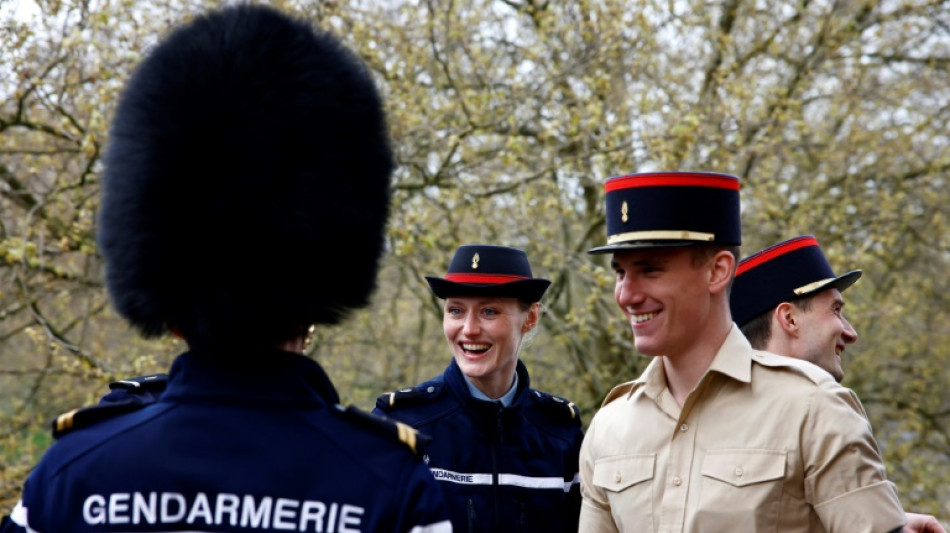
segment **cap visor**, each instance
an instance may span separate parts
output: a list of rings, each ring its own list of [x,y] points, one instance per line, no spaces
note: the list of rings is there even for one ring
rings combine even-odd
[[[611,253],[628,250],[655,248],[678,247],[688,246],[708,243],[701,241],[673,240],[665,241],[648,241],[638,242],[620,243],[592,248],[586,252],[593,255]]]

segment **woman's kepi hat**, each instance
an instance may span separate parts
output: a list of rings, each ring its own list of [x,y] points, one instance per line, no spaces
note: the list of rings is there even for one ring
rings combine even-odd
[[[426,276],[426,280],[435,295],[443,299],[455,296],[477,296],[510,297],[531,303],[539,301],[551,282],[545,279],[534,278],[525,251],[513,247],[490,245],[463,245],[457,249],[444,278]]]
[[[689,172],[681,171],[632,174],[610,178],[605,182],[607,245],[591,249],[587,253],[596,254],[642,248],[691,245],[701,243],[737,246],[741,244],[741,237],[739,193],[740,185],[738,178],[725,174],[706,172]]]
[[[810,235],[804,235],[781,242],[747,257],[739,262],[730,295],[730,302],[733,320],[741,327],[751,320],[782,303],[809,296],[825,289],[835,288],[843,292],[861,277],[863,271],[855,270],[836,276],[823,253],[815,237]]]

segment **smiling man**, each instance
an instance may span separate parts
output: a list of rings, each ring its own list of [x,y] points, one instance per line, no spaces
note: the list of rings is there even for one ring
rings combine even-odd
[[[839,382],[843,380],[842,354],[847,346],[857,341],[859,335],[844,315],[845,300],[842,293],[861,277],[862,270],[855,270],[836,276],[813,235],[802,235],[773,245],[740,261],[731,293],[730,301],[733,318],[754,348],[808,361],[827,371]],[[934,516],[907,512],[908,522],[903,531],[922,533],[947,533]]]
[[[906,520],[894,487],[887,481],[883,461],[858,397],[812,364],[753,349],[732,319],[728,300],[740,246],[739,179],[729,175],[695,172],[661,172],[614,177],[605,182],[607,245],[591,249],[590,254],[612,254],[616,301],[630,325],[638,353],[653,359],[638,379],[616,386],[607,396],[587,430],[580,457],[582,503],[580,532],[826,532],[877,533],[900,531]]]
[[[841,357],[847,346],[857,341],[859,335],[844,315],[845,302],[842,293],[861,277],[862,270],[854,270],[837,277],[821,250],[815,236],[803,235],[779,243],[758,252],[740,261],[730,299],[733,318],[754,348],[806,360],[824,369],[840,382],[844,376]]]

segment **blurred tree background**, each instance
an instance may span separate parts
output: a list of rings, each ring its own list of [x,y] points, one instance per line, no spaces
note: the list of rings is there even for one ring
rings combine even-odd
[[[466,243],[507,244],[527,249],[537,276],[551,278],[541,334],[522,352],[536,388],[569,397],[582,408],[586,423],[612,385],[636,377],[647,362],[633,348],[631,333],[614,302],[608,258],[584,253],[604,241],[603,183],[611,175],[654,170],[708,170],[735,174],[742,179],[744,255],[797,234],[815,234],[838,272],[860,267],[866,274],[847,294],[847,312],[861,339],[844,354],[847,384],[861,396],[906,509],[950,517],[950,252],[947,182],[950,171],[950,2],[943,0],[696,1],[606,0],[290,0],[273,2],[337,34],[367,61],[385,93],[398,162],[388,250],[373,305],[338,328],[319,330],[311,355],[324,364],[347,403],[370,409],[379,393],[415,383],[440,372],[451,358],[442,336],[440,303],[429,294],[423,275],[443,275],[455,246]],[[50,443],[49,421],[58,413],[97,402],[111,380],[165,370],[184,345],[175,339],[143,341],[111,311],[95,243],[98,184],[111,114],[119,91],[135,65],[170,27],[217,3],[189,0],[0,0],[0,513],[9,512],[30,469]],[[347,261],[345,250],[326,250],[326,260]]]

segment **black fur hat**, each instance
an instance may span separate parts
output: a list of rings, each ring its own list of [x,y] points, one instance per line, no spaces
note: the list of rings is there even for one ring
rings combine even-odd
[[[270,7],[238,5],[206,13],[172,33],[150,52],[129,81],[118,104],[106,154],[98,240],[106,266],[106,282],[117,310],[148,337],[176,328],[192,345],[263,344],[287,340],[311,323],[336,324],[349,310],[367,305],[374,287],[388,213],[393,162],[381,99],[367,68],[334,37]]]

